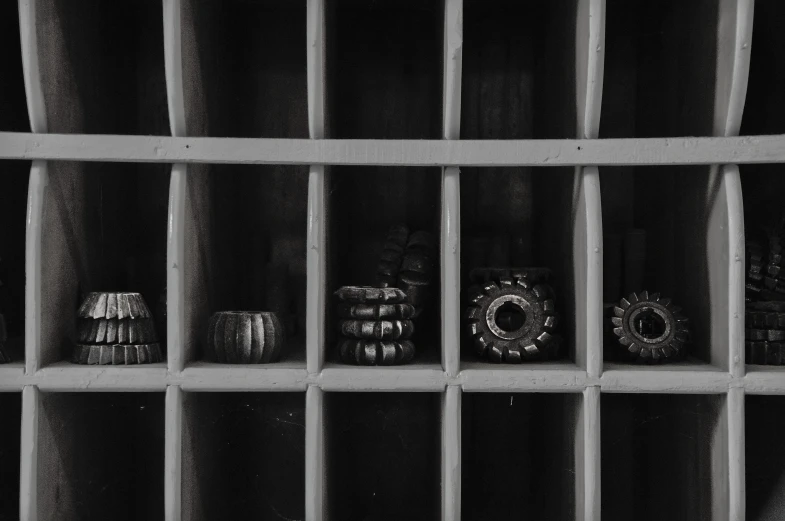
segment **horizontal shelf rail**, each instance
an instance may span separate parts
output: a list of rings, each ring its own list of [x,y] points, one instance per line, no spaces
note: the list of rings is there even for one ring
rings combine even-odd
[[[161,163],[264,164],[411,166],[607,166],[774,163],[785,162],[785,135],[725,137],[694,137],[552,140],[335,140],[138,136],[10,133],[0,133],[0,159]]]
[[[644,368],[616,368],[605,371],[600,378],[590,377],[583,369],[566,367],[558,368],[493,366],[479,367],[477,363],[452,376],[435,366],[416,364],[412,366],[368,368],[329,364],[320,373],[310,374],[305,368],[275,367],[266,368],[222,365],[202,365],[188,366],[180,373],[170,373],[162,363],[144,367],[82,366],[62,362],[41,369],[32,375],[25,374],[21,364],[0,365],[0,392],[15,392],[32,385],[49,392],[134,392],[165,391],[168,386],[179,386],[187,392],[304,392],[309,385],[330,392],[444,392],[447,386],[460,386],[464,392],[579,393],[590,387],[598,387],[602,393],[653,394],[724,394],[735,388],[744,388],[748,394],[785,395],[785,372],[765,367],[749,370],[745,376],[738,377],[724,371],[702,368],[667,367]]]

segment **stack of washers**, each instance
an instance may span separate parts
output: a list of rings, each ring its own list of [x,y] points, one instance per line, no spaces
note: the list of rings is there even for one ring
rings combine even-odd
[[[73,358],[74,363],[93,365],[120,365],[153,363],[162,361],[162,353],[157,339],[152,315],[140,293],[95,292],[88,295],[78,311],[78,341],[74,349]]]
[[[407,301],[407,296],[401,289],[346,286],[339,289],[335,294],[340,302],[338,309],[340,338],[338,345],[340,360],[345,363],[364,365],[395,365],[407,363],[414,357],[415,351],[414,345],[409,339],[414,332],[414,325],[411,319],[415,313],[415,307]]]
[[[751,240],[746,243],[747,264],[746,283],[745,344],[746,362],[750,364],[773,365],[785,365],[785,276],[785,271],[781,275],[782,253],[781,239],[778,234],[770,233],[765,247],[759,242]]]

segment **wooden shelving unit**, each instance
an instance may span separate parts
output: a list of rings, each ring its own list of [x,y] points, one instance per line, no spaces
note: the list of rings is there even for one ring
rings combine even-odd
[[[199,0],[21,0],[2,5],[0,103],[0,256],[7,261],[13,298],[15,362],[0,366],[0,491],[1,517],[25,520],[156,519],[195,521],[227,515],[237,518],[328,520],[399,519],[481,520],[513,517],[585,521],[641,519],[768,520],[782,513],[785,458],[762,448],[778,438],[782,421],[766,422],[785,407],[785,369],[744,364],[744,222],[785,198],[779,165],[785,161],[782,6],[777,0],[627,1],[623,0],[515,1]],[[427,349],[412,365],[387,368],[345,366],[335,360],[331,293],[342,284],[365,282],[388,226],[403,219],[440,233],[439,310],[417,338]],[[540,264],[553,268],[565,329],[565,356],[554,362],[500,367],[476,359],[466,347],[461,320],[468,269],[481,263]],[[603,232],[634,227],[649,235],[646,283],[680,301],[693,321],[695,344],[687,362],[656,367],[603,363]],[[151,306],[165,305],[166,363],[130,367],[78,366],[63,359],[63,343],[73,336],[78,293],[113,286],[142,290]],[[281,363],[259,366],[214,365],[199,360],[209,314],[229,307],[286,309],[296,332]]]

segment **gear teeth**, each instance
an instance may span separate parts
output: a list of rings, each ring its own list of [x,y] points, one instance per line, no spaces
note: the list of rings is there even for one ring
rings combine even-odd
[[[669,309],[672,301],[672,299],[668,298],[661,298],[659,301],[659,303],[663,306]]]
[[[539,285],[534,286],[533,291],[539,301],[543,301],[548,298],[549,293],[548,288],[541,284],[537,284]]]
[[[622,318],[618,317],[612,317],[611,320],[612,324],[618,328],[621,328],[622,324]]]
[[[464,318],[471,320],[480,320],[482,317],[481,308],[477,306],[472,305],[467,308],[464,314]]]
[[[551,314],[555,313],[555,305],[553,301],[554,300],[549,299],[542,302],[541,306],[543,310],[546,314]]]
[[[544,324],[544,328],[545,330],[550,332],[554,331],[558,323],[558,318],[554,315],[552,315],[547,317]]]
[[[511,287],[512,287],[514,283],[513,279],[512,279],[508,277],[503,277],[498,280],[500,288]]]
[[[476,335],[481,334],[480,327],[480,322],[478,321],[474,321],[469,323],[469,330],[470,334],[472,337],[476,337]]]
[[[504,357],[504,361],[508,363],[512,363],[517,364],[522,362],[523,358],[521,353],[520,348],[516,348],[510,349],[505,348]]]
[[[649,296],[649,300],[654,302],[658,302],[660,299],[660,293],[653,293]]]
[[[626,311],[631,305],[630,300],[629,302],[626,298],[622,298],[620,301],[620,306],[619,306],[622,310]]]
[[[489,361],[497,363],[501,363],[503,359],[503,354],[501,350],[496,346],[494,344],[490,344],[487,350],[487,354]]]
[[[616,317],[622,318],[624,316],[625,312],[626,311],[622,308],[617,306],[614,306],[613,311]]]
[[[530,290],[531,286],[529,282],[526,278],[522,277],[516,279],[516,284],[520,287],[526,290]]]
[[[639,301],[649,301],[649,295],[647,290],[645,290],[641,292],[639,296]]]
[[[498,285],[494,282],[489,282],[483,286],[483,293],[488,296],[495,297],[500,294],[501,291]]]
[[[548,332],[544,331],[535,339],[535,344],[542,348],[547,347],[553,338]]]

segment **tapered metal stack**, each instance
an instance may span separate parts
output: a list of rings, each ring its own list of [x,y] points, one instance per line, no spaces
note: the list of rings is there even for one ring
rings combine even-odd
[[[78,311],[78,341],[74,349],[73,360],[77,364],[98,365],[121,365],[155,363],[163,360],[155,329],[152,315],[140,293],[95,292],[88,295]]]

